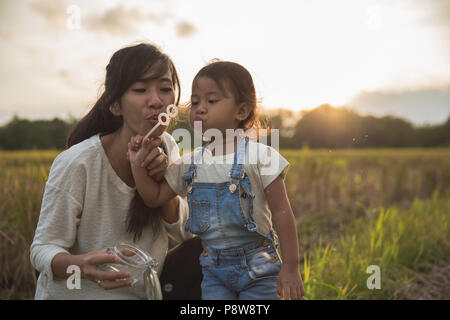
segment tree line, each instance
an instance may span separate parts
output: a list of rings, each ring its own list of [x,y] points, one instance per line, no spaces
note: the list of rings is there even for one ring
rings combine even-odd
[[[304,115],[295,125],[290,147],[297,148],[305,144],[312,148],[346,148],[407,147],[427,147],[450,146],[450,115],[444,124],[437,125],[415,126],[403,119],[391,116],[378,117],[370,116],[362,116],[351,110],[344,108],[334,108],[329,105],[321,105]]]
[[[282,109],[267,111],[260,116],[262,126],[274,129],[279,129],[279,148],[301,148],[306,146],[310,148],[368,148],[389,147],[450,147],[450,116],[444,124],[437,125],[415,126],[403,119],[391,116],[377,117],[360,115],[353,111],[346,108],[336,108],[326,104],[307,111],[303,111],[300,117],[296,120],[296,113],[290,110]],[[64,149],[67,135],[78,119],[63,120],[56,118],[52,120],[34,120],[22,119],[16,116],[11,121],[0,128],[0,150],[54,149]],[[192,131],[189,126],[187,114],[181,112],[179,121],[173,122],[167,131],[171,132],[178,128],[184,128]]]

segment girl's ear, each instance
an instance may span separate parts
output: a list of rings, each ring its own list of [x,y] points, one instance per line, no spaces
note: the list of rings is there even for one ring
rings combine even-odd
[[[249,115],[251,111],[251,108],[249,104],[247,103],[243,103],[239,104],[236,114],[236,119],[240,121],[242,121],[246,119]]]
[[[122,115],[121,112],[120,106],[118,102],[117,101],[113,103],[109,108],[110,112],[115,116],[120,116]]]

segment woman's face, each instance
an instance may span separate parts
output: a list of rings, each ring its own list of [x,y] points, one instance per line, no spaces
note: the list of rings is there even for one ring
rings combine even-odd
[[[130,130],[133,135],[137,134],[144,135],[158,122],[158,116],[161,112],[165,112],[168,105],[174,103],[175,99],[175,94],[172,82],[172,75],[170,70],[160,77],[152,79],[154,71],[150,70],[137,81],[130,86],[121,97],[120,102],[120,115],[122,115],[124,123],[124,128]]]

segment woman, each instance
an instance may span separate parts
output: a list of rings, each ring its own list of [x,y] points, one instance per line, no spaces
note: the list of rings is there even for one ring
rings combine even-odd
[[[97,267],[102,264],[114,262],[115,257],[106,253],[106,248],[113,246],[119,240],[131,241],[150,253],[159,264],[158,269],[165,298],[176,298],[191,299],[200,298],[201,269],[197,261],[190,257],[198,257],[202,249],[199,240],[184,232],[184,224],[188,216],[188,208],[185,199],[178,197],[155,209],[150,209],[144,205],[136,190],[129,163],[126,156],[128,142],[133,135],[144,134],[155,125],[158,114],[165,111],[167,105],[180,102],[180,87],[176,70],[170,58],[153,45],[139,44],[118,50],[112,57],[106,68],[105,90],[88,114],[74,127],[67,140],[68,149],[61,153],[53,162],[45,189],[39,220],[31,248],[31,263],[40,273],[37,284],[35,299],[134,299],[145,298],[132,289],[130,279],[126,273],[101,271]],[[164,133],[152,141],[152,152],[147,156],[148,174],[158,180],[162,179],[168,164],[179,158],[179,150],[173,138],[168,133]],[[81,289],[68,289],[65,281],[70,275],[66,271],[71,264],[81,267]],[[166,256],[169,244],[169,235],[179,242],[192,237]]]

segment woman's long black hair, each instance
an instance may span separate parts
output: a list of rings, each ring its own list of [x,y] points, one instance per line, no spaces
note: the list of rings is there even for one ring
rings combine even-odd
[[[136,45],[123,48],[115,52],[111,58],[106,68],[106,75],[104,85],[104,91],[89,112],[74,127],[68,135],[66,146],[68,148],[98,133],[102,135],[111,133],[119,129],[123,124],[123,118],[120,116],[114,116],[109,109],[113,103],[118,102],[127,89],[144,74],[151,69],[155,71],[153,77],[156,78],[160,77],[170,70],[172,75],[172,81],[176,94],[176,99],[175,104],[178,105],[180,98],[180,85],[178,76],[174,65],[171,59],[156,46],[148,43],[141,43]],[[146,206],[136,190],[135,196],[132,201],[129,214],[127,220],[127,231],[134,234],[135,241],[141,237],[143,228],[150,223],[155,234],[158,233],[161,221],[161,208],[150,209]]]

